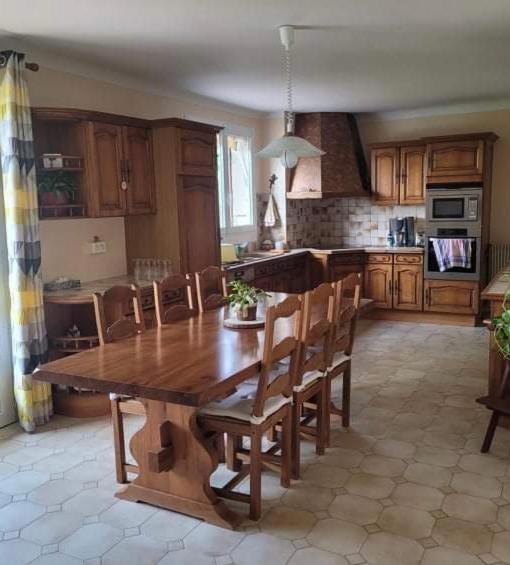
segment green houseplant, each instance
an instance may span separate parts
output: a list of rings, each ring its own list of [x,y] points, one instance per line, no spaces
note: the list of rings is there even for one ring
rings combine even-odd
[[[229,304],[233,306],[239,320],[244,321],[251,321],[256,320],[257,306],[259,299],[269,295],[262,290],[252,286],[241,280],[235,280],[228,285],[231,290],[227,298]]]
[[[502,306],[502,312],[492,320],[491,327],[494,332],[494,340],[501,354],[505,359],[510,361],[510,290],[505,295]]]
[[[39,201],[41,206],[55,206],[73,203],[77,188],[76,178],[69,171],[58,170],[52,171],[39,172],[40,178],[38,184]]]

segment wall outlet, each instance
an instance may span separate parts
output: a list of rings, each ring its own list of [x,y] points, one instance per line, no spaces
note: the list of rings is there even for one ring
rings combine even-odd
[[[103,254],[107,252],[107,246],[105,241],[98,240],[90,242],[87,242],[86,246],[86,250],[87,254],[94,255],[99,254]]]

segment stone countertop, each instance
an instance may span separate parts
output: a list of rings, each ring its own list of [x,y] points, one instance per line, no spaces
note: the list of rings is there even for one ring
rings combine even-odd
[[[314,254],[348,254],[357,252],[374,253],[424,253],[424,247],[406,247],[364,246],[362,247],[321,249],[311,248],[308,250]]]
[[[492,301],[502,301],[505,295],[510,289],[510,263],[496,275],[489,283],[486,288],[482,291],[481,296],[482,299]]]
[[[44,299],[46,303],[67,304],[85,304],[94,302],[92,296],[95,292],[103,293],[109,288],[116,285],[127,286],[136,282],[141,289],[148,288],[152,289],[152,281],[145,281],[141,280],[135,281],[134,277],[129,275],[120,275],[122,276],[113,277],[92,281],[82,283],[80,288],[51,291],[44,291]]]

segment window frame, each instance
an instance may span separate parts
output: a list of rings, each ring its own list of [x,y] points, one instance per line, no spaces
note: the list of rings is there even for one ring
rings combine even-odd
[[[224,210],[220,210],[220,215],[224,214],[226,223],[225,227],[220,227],[221,235],[223,241],[238,242],[241,236],[243,240],[252,241],[256,241],[258,228],[256,202],[256,189],[253,146],[255,132],[254,128],[242,126],[230,123],[225,123],[222,130],[218,135],[218,148],[221,149],[223,169],[221,173],[223,182],[218,178],[218,190],[223,190]],[[228,135],[244,137],[249,138],[250,156],[250,166],[251,170],[250,181],[251,205],[252,215],[252,223],[244,226],[235,226],[229,225],[230,212],[232,204],[229,191],[225,190],[229,172],[228,165],[228,146],[227,141]],[[220,173],[220,163],[218,163],[218,177]],[[218,195],[218,205],[220,206],[219,193]]]

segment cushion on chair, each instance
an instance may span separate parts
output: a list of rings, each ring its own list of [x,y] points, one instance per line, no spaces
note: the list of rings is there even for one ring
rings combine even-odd
[[[326,372],[318,370],[313,370],[315,371],[310,371],[304,374],[302,380],[301,384],[293,387],[294,392],[301,392],[316,382],[317,380],[326,376]]]
[[[206,415],[224,417],[245,421],[255,424],[260,424],[273,414],[283,406],[290,403],[292,399],[279,395],[266,400],[264,407],[263,415],[259,417],[253,416],[252,414],[256,391],[253,386],[247,386],[245,387],[241,385],[238,389],[238,392],[220,401],[214,401],[208,404],[199,411],[199,415]]]
[[[346,361],[350,359],[351,359],[351,357],[342,352],[336,352],[334,355],[332,363],[328,368],[330,370],[336,367]]]
[[[115,393],[109,393],[109,399],[112,400],[127,400],[135,398],[133,396],[123,395]]]

